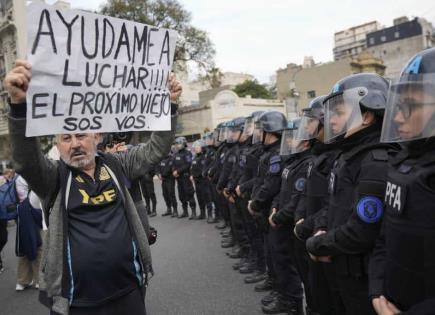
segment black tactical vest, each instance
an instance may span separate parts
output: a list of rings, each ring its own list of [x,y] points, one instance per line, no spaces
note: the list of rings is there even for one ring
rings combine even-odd
[[[405,310],[418,303],[429,298],[435,298],[435,188],[433,181],[435,174],[435,152],[432,150],[415,159],[408,159],[389,167],[385,200],[386,207],[385,226],[386,250],[385,283],[385,293],[400,309]]]

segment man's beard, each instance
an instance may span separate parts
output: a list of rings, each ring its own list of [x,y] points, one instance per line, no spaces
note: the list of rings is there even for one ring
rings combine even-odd
[[[83,157],[77,160],[72,161],[71,157],[67,157],[69,158],[62,157],[62,159],[67,165],[80,170],[84,169],[88,166],[93,163],[95,157],[96,151],[92,151],[89,155],[83,155]]]

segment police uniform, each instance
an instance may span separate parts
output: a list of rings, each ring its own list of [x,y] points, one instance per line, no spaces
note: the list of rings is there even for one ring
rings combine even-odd
[[[269,227],[268,218],[270,214],[271,206],[274,197],[279,193],[281,185],[282,159],[279,154],[280,148],[280,142],[278,139],[275,143],[268,145],[264,145],[264,152],[259,161],[258,171],[253,188],[251,198],[250,207],[256,214],[256,221],[263,235],[264,243],[264,252],[266,260],[268,279],[276,279],[269,243],[267,235],[269,231]]]
[[[330,197],[328,208],[328,230],[326,234],[309,238],[307,242],[307,249],[313,256],[332,256],[332,262],[335,269],[335,274],[341,302],[345,310],[345,314],[376,314],[367,296],[368,288],[368,281],[367,272],[369,256],[379,232],[384,206],[383,201],[386,184],[386,173],[389,151],[394,150],[392,145],[379,144],[379,124],[374,124],[348,137],[341,147],[343,151],[335,163],[330,175],[329,188]]]
[[[192,160],[192,154],[188,149],[183,148],[175,154],[173,162],[172,171],[177,171],[179,175],[176,179],[178,188],[178,195],[183,207],[183,212],[182,217],[186,217],[188,214],[188,205],[189,203],[192,213],[192,217],[196,216],[196,204],[194,196],[195,191],[192,183],[190,180],[190,168]]]
[[[405,314],[433,314],[435,307],[435,215],[433,208],[435,201],[435,139],[431,138],[413,142],[393,160],[388,170],[385,198],[386,207],[382,237],[378,241],[370,263],[370,296],[374,297],[383,295]]]
[[[194,179],[195,185],[196,194],[200,210],[200,215],[198,219],[205,219],[205,209],[207,208],[208,212],[212,211],[212,205],[210,193],[210,190],[208,186],[208,180],[203,177],[203,169],[206,161],[205,156],[202,152],[197,154],[192,162],[191,169],[191,174]]]
[[[153,169],[152,169],[144,175],[141,179],[140,181],[143,194],[146,203],[147,213],[155,217],[156,213],[157,201],[155,193],[154,185],[154,181],[153,178],[155,174]]]
[[[178,215],[177,204],[175,192],[175,179],[172,174],[173,156],[169,156],[163,160],[159,163],[158,172],[162,179],[162,189],[163,195],[167,208],[168,213],[173,215],[174,217]]]
[[[303,197],[304,213],[305,211],[304,221],[296,226],[295,232],[299,240],[304,242],[318,230],[326,230],[327,226],[327,220],[322,220],[325,209],[327,209],[329,197],[328,190],[328,177],[336,159],[340,153],[340,142],[336,142],[332,144],[325,144],[318,142],[314,144],[311,152],[313,156],[309,163],[307,171],[307,180],[305,186],[305,193]],[[305,287],[308,308],[309,306],[311,310],[327,315],[339,314],[343,312],[335,309],[342,308],[341,304],[336,302],[335,298],[338,296],[333,270],[329,264],[323,263],[319,263],[309,260],[308,265],[308,283]]]
[[[213,210],[208,210],[207,217],[208,215],[207,223],[217,223],[218,221],[219,215],[216,211],[217,197],[217,193],[215,185],[211,181],[208,174],[211,167],[216,159],[216,148],[213,146],[207,146],[205,154],[205,161],[202,172],[202,176],[206,179],[205,183],[206,187],[209,191],[209,194],[213,203]]]

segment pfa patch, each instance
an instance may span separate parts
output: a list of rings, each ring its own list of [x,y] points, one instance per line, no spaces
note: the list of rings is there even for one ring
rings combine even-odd
[[[176,158],[177,162],[178,161],[181,159],[178,155]]]
[[[303,178],[298,178],[295,183],[295,189],[300,192],[304,191],[306,182],[306,178],[301,177]]]
[[[360,199],[357,205],[357,214],[361,220],[367,223],[375,223],[379,221],[382,217],[383,213],[383,209],[384,207],[382,201],[377,197],[371,196],[367,196]]]
[[[280,163],[273,163],[275,164],[271,164],[269,168],[269,172],[272,174],[276,174],[280,172],[281,168],[281,167]]]

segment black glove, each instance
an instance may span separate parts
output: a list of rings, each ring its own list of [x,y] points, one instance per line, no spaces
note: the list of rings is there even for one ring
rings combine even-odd
[[[154,227],[150,227],[150,233],[148,237],[149,245],[153,245],[156,242],[157,238],[157,231]]]

